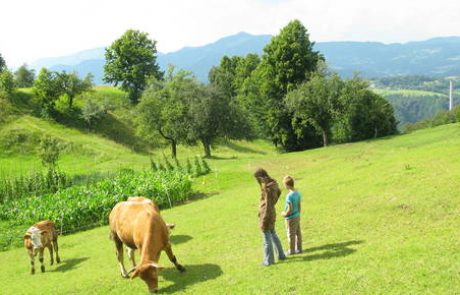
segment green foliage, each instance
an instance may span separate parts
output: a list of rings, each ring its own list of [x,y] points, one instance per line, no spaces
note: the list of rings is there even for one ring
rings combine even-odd
[[[5,61],[0,52],[0,72],[2,72],[7,69],[7,66]]]
[[[111,46],[106,49],[105,57],[106,63],[104,66],[104,81],[108,83],[114,83],[116,87],[121,82],[121,88],[129,93],[129,97],[132,103],[137,103],[140,97],[142,92],[145,88],[149,77],[161,79],[163,74],[156,62],[156,41],[149,39],[148,34],[135,30],[127,30],[120,38],[113,42]]]
[[[72,185],[71,179],[63,172],[56,169],[49,169],[46,173],[38,171],[35,171],[26,175],[21,175],[16,177],[6,178],[0,178],[0,203],[6,203],[10,201],[30,196],[34,196],[57,192],[59,190],[63,189]]]
[[[200,160],[198,156],[195,156],[194,163],[194,171],[193,171],[195,176],[198,176],[203,174],[204,172],[201,165]]]
[[[60,190],[53,194],[49,194],[37,197],[29,197],[13,200],[5,204],[0,204],[0,220],[13,220],[19,224],[32,224],[39,220],[48,219],[56,221],[65,233],[73,232],[99,225],[107,224],[109,214],[114,205],[130,196],[145,196],[153,199],[161,209],[185,202],[191,193],[191,181],[188,175],[176,171],[136,172],[129,170],[123,170],[115,176],[86,186],[75,186]]]
[[[85,101],[85,103],[81,111],[81,118],[87,123],[89,127],[93,127],[96,124],[102,120],[107,113],[107,109],[103,102],[101,103],[98,102],[90,98]]]
[[[305,148],[305,142],[298,140],[296,132],[292,126],[292,114],[284,103],[284,96],[303,82],[309,79],[311,73],[316,71],[318,62],[323,58],[318,52],[313,50],[313,44],[310,40],[306,29],[298,20],[294,20],[281,30],[279,34],[271,39],[270,43],[265,47],[261,62],[248,80],[243,83],[243,89],[241,93],[241,99],[252,114],[252,122],[263,126],[259,131],[272,140],[275,145],[287,151],[299,150]]]
[[[201,166],[203,169],[203,174],[205,175],[211,172],[211,169],[209,165],[205,159],[203,157],[201,160]]]
[[[59,97],[62,93],[62,88],[59,80],[58,73],[50,71],[49,72],[46,68],[42,68],[37,78],[34,83],[34,92],[40,104],[41,108],[41,112],[42,116],[47,117],[53,117],[55,114],[55,108],[56,102]]]
[[[193,167],[190,160],[188,159],[190,158],[187,158],[186,163],[186,172],[190,175],[194,174],[193,173]]]
[[[57,162],[58,162],[61,150],[60,141],[56,138],[44,135],[41,139],[38,150],[38,154],[41,160],[42,164],[50,170],[54,170],[57,166]]]
[[[197,99],[202,95],[202,87],[196,79],[188,72],[182,70],[174,75],[174,68],[170,67],[167,74],[165,81],[152,81],[149,86],[144,92],[137,109],[139,114],[140,126],[140,132],[147,138],[155,138],[159,135],[171,144],[171,155],[176,158],[176,147],[178,143],[187,143],[190,139],[190,118],[189,109],[190,101]]]
[[[293,115],[293,127],[298,138],[302,138],[305,134],[304,130],[305,126],[312,125],[322,134],[323,143],[324,147],[328,145],[332,127],[334,123],[335,115],[341,91],[343,87],[343,83],[337,74],[329,78],[316,73],[309,81],[304,83],[297,89],[288,93],[285,99],[285,103]],[[304,140],[311,140],[309,137]]]
[[[337,123],[335,127],[335,139],[339,142],[344,142],[355,141],[383,136],[397,133],[396,123],[393,107],[385,99],[371,91],[367,82],[355,76],[353,79],[346,81],[339,100],[339,111],[337,115]]]
[[[82,93],[90,90],[93,86],[92,78],[93,78],[92,74],[88,74],[84,79],[80,79],[76,72],[71,73],[67,73],[64,71],[58,74],[59,83],[62,88],[61,92],[67,96],[68,103],[68,107],[72,109],[74,97]]]
[[[434,127],[442,125],[460,122],[460,105],[455,107],[450,111],[441,111],[439,112],[431,118],[424,120],[411,124],[406,124],[404,131],[407,133],[413,132],[413,131],[426,128]]]
[[[13,91],[15,88],[14,80],[13,75],[8,69],[4,69],[6,70],[0,71],[0,93],[5,93],[6,95],[10,95]]]
[[[32,87],[35,79],[35,70],[31,69],[28,69],[27,65],[23,63],[14,74],[14,82],[16,86],[16,87],[25,88]]]

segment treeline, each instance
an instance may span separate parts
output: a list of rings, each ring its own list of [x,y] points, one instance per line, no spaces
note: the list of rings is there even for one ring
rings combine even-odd
[[[450,80],[456,85],[460,85],[460,77],[439,78],[423,76],[424,75],[407,75],[403,76],[385,77],[372,79],[372,83],[376,88],[391,89],[407,89],[428,91],[440,93],[444,94],[448,94]]]
[[[104,81],[119,87],[127,92],[139,134],[146,140],[156,143],[159,137],[170,144],[172,157],[176,157],[178,144],[202,144],[205,156],[211,156],[211,148],[217,138],[240,139],[264,138],[272,141],[275,146],[285,151],[296,151],[336,143],[349,142],[388,135],[396,132],[396,122],[391,105],[386,100],[370,91],[368,83],[358,77],[344,81],[336,74],[328,72],[324,58],[319,52],[314,51],[307,30],[298,20],[293,20],[273,37],[261,56],[250,54],[244,57],[223,57],[219,65],[212,68],[209,73],[209,84],[203,85],[190,73],[170,66],[166,73],[161,71],[156,60],[157,56],[156,41],[150,39],[148,34],[134,30],[129,30],[107,48],[105,54]],[[40,102],[43,116],[53,117],[57,99],[63,95],[67,97],[69,110],[75,96],[91,88],[91,76],[81,80],[77,77],[69,78],[71,74],[51,72],[43,68],[32,86]],[[84,113],[100,113],[97,104],[91,103]]]
[[[261,56],[250,54],[244,57],[223,57],[219,65],[212,68],[209,74],[209,85],[203,85],[190,73],[170,68],[166,73],[162,73],[156,63],[156,43],[148,38],[147,34],[131,30],[127,32],[106,50],[105,81],[116,84],[129,93],[130,102],[137,105],[141,130],[145,137],[160,136],[170,143],[173,156],[176,156],[176,144],[202,142],[206,156],[210,156],[212,143],[219,137],[240,139],[257,137],[271,140],[276,146],[285,151],[301,150],[326,145],[332,142],[347,142],[388,135],[396,132],[396,122],[391,105],[381,97],[370,91],[368,83],[358,77],[345,81],[327,71],[323,56],[314,50],[306,29],[298,20],[289,23],[265,48]],[[133,56],[137,56],[131,64],[124,62]]]
[[[449,111],[441,111],[432,117],[415,123],[406,125],[404,131],[408,133],[412,132],[416,130],[434,127],[447,124],[456,123],[460,122],[460,104]]]

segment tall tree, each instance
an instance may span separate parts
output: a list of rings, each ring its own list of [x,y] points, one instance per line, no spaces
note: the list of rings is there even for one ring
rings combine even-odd
[[[292,126],[292,113],[289,111],[284,102],[284,96],[290,91],[294,89],[301,83],[309,79],[311,73],[315,71],[319,60],[322,60],[322,56],[317,52],[313,50],[314,43],[309,41],[309,36],[305,27],[298,20],[294,20],[281,30],[279,34],[273,37],[270,42],[264,49],[262,60],[257,69],[253,72],[252,85],[245,85],[250,92],[247,96],[258,101],[251,104],[259,106],[257,111],[262,111],[260,122],[264,126],[264,130],[275,145],[287,151],[300,150],[305,148],[303,142],[299,141],[297,136]]]
[[[28,69],[27,65],[25,64],[24,64],[18,68],[14,74],[14,78],[15,84],[18,87],[24,88],[27,87],[32,87],[35,79],[35,71],[32,69]]]
[[[181,142],[186,142],[189,138],[191,121],[189,115],[189,101],[194,99],[201,94],[201,90],[199,82],[188,72],[184,71],[180,71],[174,75],[174,69],[169,67],[165,81],[153,81],[150,85],[144,92],[138,107],[141,132],[151,135],[157,134],[167,140],[171,146],[171,154],[174,159],[177,155],[177,144]]]
[[[92,74],[88,74],[84,79],[79,79],[77,72],[67,73],[64,71],[58,74],[59,83],[62,88],[62,93],[66,95],[68,100],[68,105],[69,109],[72,108],[74,98],[78,95],[91,89],[93,85],[92,80],[93,77]]]
[[[113,42],[111,46],[106,49],[105,55],[106,63],[104,66],[104,81],[108,83],[112,83],[116,86],[121,83],[120,87],[129,93],[129,97],[132,103],[137,103],[143,90],[145,89],[148,78],[153,77],[157,79],[161,79],[163,75],[156,61],[157,56],[156,41],[149,39],[148,34],[135,30],[127,30],[120,38]]]

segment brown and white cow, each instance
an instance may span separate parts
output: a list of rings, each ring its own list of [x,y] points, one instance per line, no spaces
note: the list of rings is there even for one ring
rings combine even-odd
[[[29,228],[23,238],[24,240],[24,245],[27,250],[30,257],[31,269],[31,274],[35,274],[35,256],[39,253],[39,260],[41,264],[41,271],[45,273],[44,258],[44,249],[47,248],[49,249],[51,263],[49,264],[53,265],[54,261],[53,252],[53,246],[56,253],[56,259],[57,263],[60,263],[60,259],[58,251],[57,233],[56,230],[55,225],[52,221],[47,220],[41,221],[35,224]]]
[[[158,206],[149,199],[141,197],[131,197],[127,201],[116,204],[112,210],[109,217],[110,229],[110,237],[115,242],[117,256],[120,267],[122,277],[129,278],[129,273],[133,272],[131,279],[139,276],[147,284],[149,291],[154,292],[158,291],[158,274],[163,268],[157,264],[160,257],[161,251],[165,251],[169,259],[181,273],[186,269],[178,262],[172,250],[169,235],[169,230],[162,218],[159,211]],[[123,256],[123,243],[128,249],[128,255],[133,264],[133,268],[128,273],[124,267]],[[138,248],[141,257],[139,262],[136,266],[133,251]]]

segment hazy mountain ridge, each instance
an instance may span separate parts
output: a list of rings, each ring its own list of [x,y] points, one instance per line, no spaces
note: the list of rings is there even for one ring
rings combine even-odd
[[[330,67],[344,77],[350,77],[356,72],[367,78],[404,75],[421,75],[441,77],[460,75],[460,37],[440,37],[422,41],[387,44],[376,42],[353,42],[349,41],[321,42],[315,44],[315,49],[321,52],[325,57]],[[187,47],[171,53],[159,53],[157,59],[161,68],[165,70],[169,64],[173,64],[178,68],[192,71],[201,81],[206,82],[209,70],[213,65],[218,64],[223,55],[245,55],[249,53],[262,54],[264,46],[270,41],[271,35],[253,35],[246,33],[239,33],[231,36],[225,37],[207,45],[195,47]],[[85,75],[90,72],[94,75],[96,84],[102,84],[104,57],[104,48],[100,47],[61,57],[41,59],[31,64],[32,68],[38,69],[45,67],[55,70],[77,71],[81,75]]]

